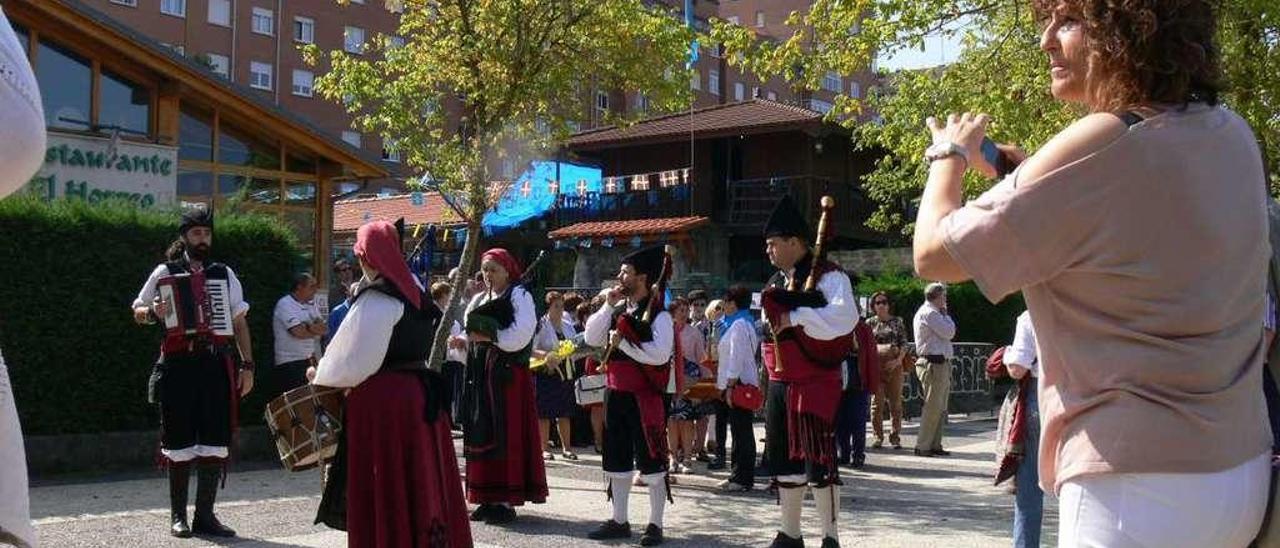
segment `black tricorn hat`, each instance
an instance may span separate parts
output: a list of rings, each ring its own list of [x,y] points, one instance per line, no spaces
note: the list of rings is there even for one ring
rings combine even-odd
[[[784,196],[776,205],[765,226],[764,233],[764,238],[777,237],[794,237],[801,238],[808,242],[813,242],[813,234],[812,230],[793,200],[790,196]]]
[[[631,253],[623,258],[622,264],[631,264],[638,274],[646,274],[648,283],[652,284],[657,282],[660,275],[664,261],[664,250],[662,246],[655,246],[644,249]]]
[[[189,229],[199,226],[207,227],[212,230],[213,228],[213,213],[208,207],[202,206],[198,206],[186,210],[182,213],[178,230],[179,234],[185,234]]]

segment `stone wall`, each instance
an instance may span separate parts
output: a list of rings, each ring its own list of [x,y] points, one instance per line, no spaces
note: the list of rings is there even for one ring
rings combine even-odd
[[[912,249],[908,248],[866,249],[846,251],[833,251],[827,254],[830,259],[839,264],[848,271],[857,274],[913,271]]]

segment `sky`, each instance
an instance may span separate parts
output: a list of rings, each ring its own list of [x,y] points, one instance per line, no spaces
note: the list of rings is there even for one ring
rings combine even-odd
[[[879,67],[890,70],[915,69],[926,68],[948,63],[956,59],[961,50],[961,35],[957,33],[951,37],[936,35],[926,38],[924,50],[902,50],[889,57],[881,59],[878,63]]]

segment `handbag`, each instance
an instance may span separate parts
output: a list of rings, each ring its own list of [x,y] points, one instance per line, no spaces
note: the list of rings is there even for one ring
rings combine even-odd
[[[574,394],[576,403],[581,406],[587,406],[603,403],[604,395],[606,384],[606,374],[596,374],[582,376],[574,382]]]
[[[753,385],[742,383],[738,383],[729,389],[728,399],[732,407],[753,412],[757,411],[763,407],[763,394],[759,387]]]
[[[876,345],[876,352],[881,363],[891,362],[901,358],[901,348],[894,344],[890,343],[880,343]]]

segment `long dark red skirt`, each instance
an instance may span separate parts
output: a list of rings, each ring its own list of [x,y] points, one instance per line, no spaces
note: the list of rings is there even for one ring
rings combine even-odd
[[[506,415],[502,423],[506,426],[505,445],[497,456],[475,459],[468,458],[466,464],[466,494],[468,502],[480,504],[507,503],[517,507],[527,502],[544,503],[548,494],[546,475],[542,454],[537,412],[531,372],[526,367],[513,367],[511,383],[506,387],[506,393],[496,396],[506,398]]]
[[[351,391],[346,402],[347,470],[347,522],[349,547],[462,548],[473,544],[447,412],[440,412],[434,422],[424,420],[425,391],[418,377],[406,372],[383,372],[373,376]]]

